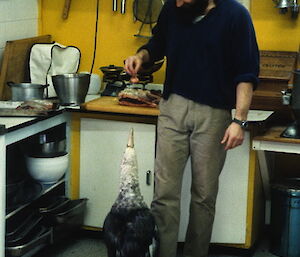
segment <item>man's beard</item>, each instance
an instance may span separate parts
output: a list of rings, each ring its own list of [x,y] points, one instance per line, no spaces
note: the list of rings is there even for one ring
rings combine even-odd
[[[196,17],[203,15],[204,15],[206,10],[208,6],[209,0],[196,0],[192,3],[185,3],[181,6],[176,8],[177,15],[179,19],[180,20],[185,23],[192,23]]]

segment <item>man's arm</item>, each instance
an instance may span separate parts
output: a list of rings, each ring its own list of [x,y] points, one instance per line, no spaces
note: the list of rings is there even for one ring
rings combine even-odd
[[[249,109],[251,104],[253,93],[253,87],[252,83],[251,83],[242,82],[237,85],[236,94],[236,109],[235,118],[239,119],[240,120],[247,120],[247,117]]]

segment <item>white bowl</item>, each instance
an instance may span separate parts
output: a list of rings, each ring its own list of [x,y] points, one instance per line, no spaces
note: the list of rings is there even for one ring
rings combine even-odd
[[[26,156],[26,163],[27,169],[32,178],[44,184],[52,184],[57,182],[65,173],[68,167],[69,161],[69,156],[70,155],[66,154],[65,155],[57,157],[52,157],[48,158],[42,157],[34,157]]]

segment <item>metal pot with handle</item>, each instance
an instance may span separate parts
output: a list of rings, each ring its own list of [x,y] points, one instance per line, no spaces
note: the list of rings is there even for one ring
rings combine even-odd
[[[15,101],[19,101],[38,100],[43,99],[45,98],[44,89],[48,87],[48,85],[37,84],[31,83],[21,83],[7,82],[7,84],[11,89],[12,94],[12,98],[11,100]]]

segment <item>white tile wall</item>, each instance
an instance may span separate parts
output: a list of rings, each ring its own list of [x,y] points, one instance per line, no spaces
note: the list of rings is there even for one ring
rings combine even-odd
[[[0,0],[0,66],[6,42],[6,41],[19,39],[36,36],[37,35],[38,17],[38,0]]]

